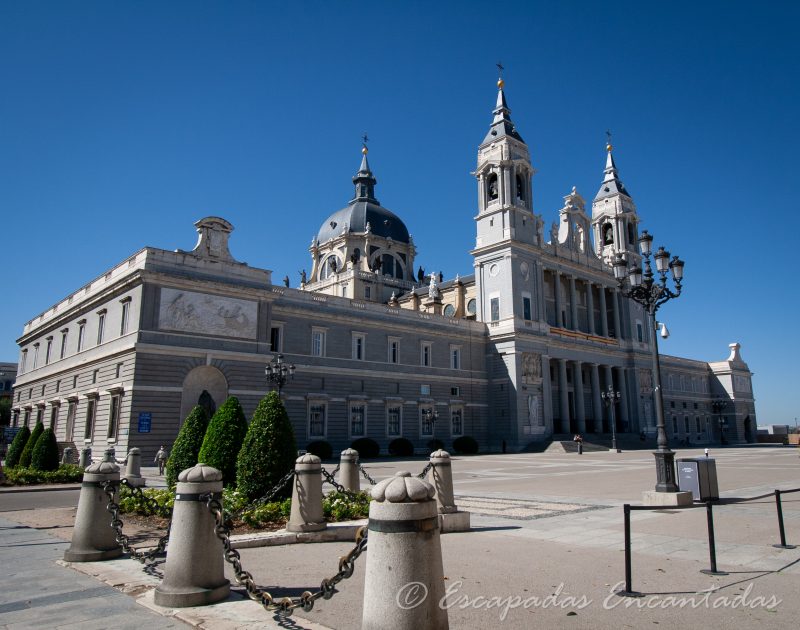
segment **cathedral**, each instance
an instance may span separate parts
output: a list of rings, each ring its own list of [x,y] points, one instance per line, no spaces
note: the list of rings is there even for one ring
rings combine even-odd
[[[299,287],[290,287],[288,277],[274,284],[271,271],[235,260],[229,244],[234,226],[222,217],[207,217],[196,222],[197,242],[193,250],[143,248],[26,323],[19,341],[20,357],[12,409],[14,426],[41,421],[55,429],[59,442],[98,449],[139,447],[146,458],[176,437],[183,420],[201,396],[219,405],[230,395],[238,397],[248,417],[268,389],[264,367],[279,355],[296,370],[281,391],[300,448],[320,439],[341,450],[364,436],[376,441],[385,455],[392,440],[403,437],[424,454],[434,437],[450,449],[458,436],[474,437],[482,452],[526,450],[577,433],[602,441],[611,432],[651,438],[657,433],[652,354],[657,332],[644,308],[624,295],[614,274],[614,262],[641,263],[639,217],[636,206],[621,179],[610,143],[590,215],[584,200],[573,187],[550,227],[533,210],[533,167],[527,145],[512,119],[501,78],[490,126],[477,152],[474,263],[470,272],[447,279],[415,268],[416,247],[402,218],[379,203],[365,143],[350,202],[324,220],[310,243],[310,272],[303,271]],[[661,355],[661,376],[666,430],[672,444],[755,442],[756,418],[750,371],[732,342],[727,359],[711,363]]]

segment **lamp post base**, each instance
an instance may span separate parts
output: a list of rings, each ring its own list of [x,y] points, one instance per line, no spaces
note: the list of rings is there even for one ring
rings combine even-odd
[[[672,493],[680,491],[675,481],[674,452],[668,449],[663,450],[658,450],[653,453],[655,457],[656,463],[657,482],[655,488],[655,492],[668,492]]]

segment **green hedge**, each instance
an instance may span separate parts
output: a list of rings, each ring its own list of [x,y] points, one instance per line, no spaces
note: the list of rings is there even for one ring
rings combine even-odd
[[[391,441],[388,446],[388,453],[393,456],[404,457],[414,456],[414,448],[413,444],[410,440],[400,437],[402,438],[397,438]]]
[[[201,449],[209,421],[205,408],[197,404],[186,418],[172,447],[166,466],[166,481],[169,487],[174,487],[180,472],[197,464],[198,460],[198,455]]]
[[[380,452],[380,447],[378,443],[370,438],[360,438],[352,442],[351,446],[354,450],[358,451],[360,459],[370,459],[378,457]]]
[[[12,485],[27,485],[46,484],[69,483],[78,483],[82,481],[84,471],[79,466],[68,464],[60,466],[57,470],[51,471],[43,471],[20,467],[5,470],[6,480]]]
[[[20,455],[19,466],[22,467],[27,468],[31,466],[32,455],[35,444],[44,431],[43,423],[38,422],[35,427],[26,443],[25,447]]]
[[[236,471],[237,457],[243,441],[247,432],[247,421],[237,397],[230,397],[218,409],[209,423],[198,458],[198,463],[204,463],[221,471],[223,475],[223,484],[230,486],[236,486]]]
[[[463,436],[455,439],[453,442],[453,448],[457,454],[476,454],[479,450],[478,442],[472,436]]]
[[[11,469],[16,468],[19,464],[21,454],[31,434],[30,430],[27,426],[23,426],[17,433],[7,452],[5,464],[7,469]]]
[[[52,428],[48,428],[44,430],[34,446],[31,461],[31,468],[42,471],[56,471],[59,467],[58,446],[55,434]]]
[[[293,470],[297,454],[297,448],[292,426],[279,395],[275,390],[263,398],[255,410],[237,458],[237,488],[250,500],[255,500],[267,494],[289,471]],[[292,484],[287,485],[274,496],[278,498],[291,496]]]
[[[324,440],[312,441],[307,445],[306,450],[307,452],[317,456],[322,460],[328,460],[332,458],[333,450],[331,444]]]

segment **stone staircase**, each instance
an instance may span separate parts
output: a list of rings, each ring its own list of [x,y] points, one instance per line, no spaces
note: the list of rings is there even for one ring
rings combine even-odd
[[[573,436],[559,435],[554,435],[551,444],[543,451],[549,453],[578,453],[578,443],[573,440]],[[594,442],[593,436],[584,436],[583,447],[583,452],[589,452],[608,451],[610,447]]]

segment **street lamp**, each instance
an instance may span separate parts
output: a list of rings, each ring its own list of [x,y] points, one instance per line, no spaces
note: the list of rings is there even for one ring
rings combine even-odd
[[[720,434],[720,440],[722,444],[726,443],[724,432],[724,418],[720,415],[728,405],[728,401],[721,399],[714,399],[711,403],[712,412],[716,415]]]
[[[424,423],[430,423],[431,429],[431,438],[435,440],[435,427],[439,416],[439,412],[434,408],[424,408],[422,411]]]
[[[283,386],[285,385],[289,377],[293,377],[295,370],[294,364],[285,364],[283,354],[279,354],[268,362],[265,368],[265,373],[268,383],[277,385],[279,396]]]
[[[612,384],[609,384],[607,391],[601,392],[601,398],[608,409],[609,407],[611,429],[612,431],[612,449],[619,453],[621,452],[616,443],[616,430],[615,407],[616,403],[620,401],[621,397],[621,392],[615,391]]]
[[[652,255],[652,245],[653,237],[647,231],[643,231],[638,241],[643,260],[644,268],[638,263],[629,268],[627,260],[619,252],[616,256],[613,267],[615,277],[623,295],[643,306],[648,314],[650,322],[654,384],[654,394],[657,424],[657,449],[654,453],[656,461],[657,482],[655,488],[657,492],[679,492],[675,482],[674,453],[669,449],[665,426],[657,336],[656,312],[661,305],[681,294],[684,263],[675,255],[670,261],[670,253],[661,247]],[[674,287],[674,291],[667,286],[667,274],[670,270]],[[651,254],[654,259],[658,278],[656,278],[651,265]]]

